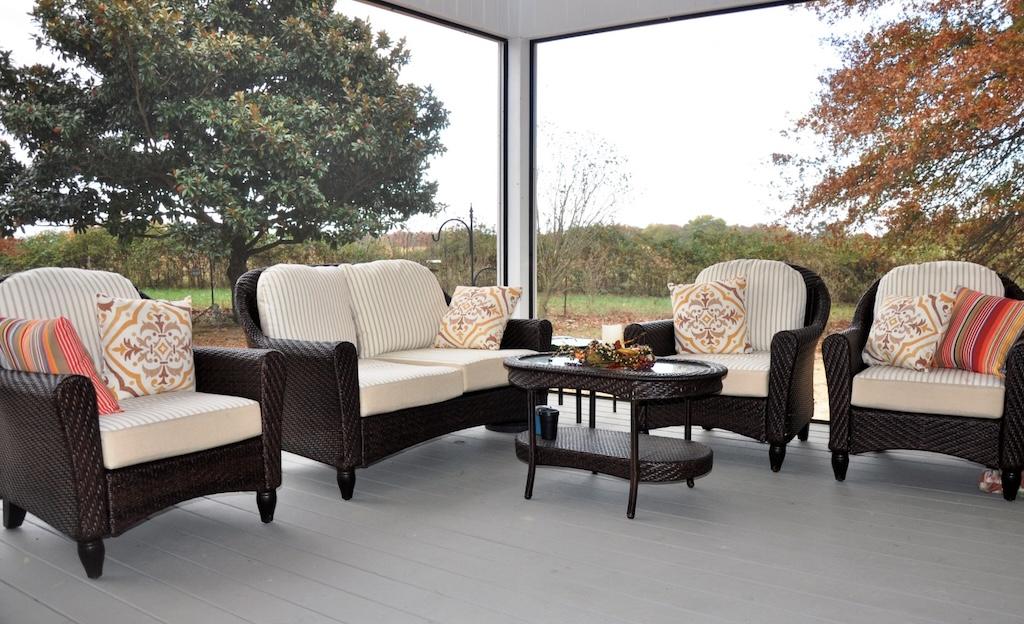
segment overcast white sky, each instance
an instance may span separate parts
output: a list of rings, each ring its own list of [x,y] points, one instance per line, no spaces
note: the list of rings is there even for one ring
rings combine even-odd
[[[770,164],[771,153],[792,147],[779,134],[810,106],[823,70],[838,61],[826,38],[828,31],[807,9],[773,8],[586,36],[541,44],[538,49],[538,121],[544,126],[600,135],[628,159],[634,192],[616,216],[618,222],[640,226],[652,223],[683,223],[700,214],[714,214],[731,223],[748,224],[772,221],[783,208],[769,185],[779,174]],[[431,85],[451,113],[451,124],[442,137],[449,151],[432,163],[430,172],[440,183],[439,200],[450,206],[446,214],[464,216],[472,202],[481,221],[495,225],[499,198],[500,96],[500,47],[493,42],[352,0],[339,0],[339,11],[368,19],[378,28],[406,38],[413,58],[402,77],[412,82]],[[17,62],[49,61],[53,57],[36,49],[30,35],[37,29],[28,16],[33,0],[0,0],[0,46],[11,49]],[[409,229],[430,229],[445,217],[418,217],[409,222]]]

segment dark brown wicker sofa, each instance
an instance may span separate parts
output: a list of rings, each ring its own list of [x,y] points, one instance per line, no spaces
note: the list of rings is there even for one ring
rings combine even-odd
[[[692,422],[708,429],[723,428],[769,444],[770,468],[777,473],[783,464],[787,444],[794,436],[806,441],[813,412],[813,374],[815,349],[830,314],[830,295],[822,279],[807,268],[774,261],[741,259],[716,264],[701,271],[696,281],[703,282],[742,276],[747,278],[747,304],[750,321],[749,340],[756,352],[750,354],[708,355],[676,355],[673,320],[669,319],[628,325],[624,332],[624,339],[651,346],[656,355],[716,362],[730,368],[720,394],[698,400],[692,404]],[[682,424],[685,416],[678,407],[663,405],[649,408],[648,429]]]
[[[526,422],[526,392],[510,386],[502,362],[505,356],[550,350],[552,327],[546,320],[509,320],[498,351],[430,348],[448,302],[433,274],[423,266],[403,259],[360,264],[323,266],[283,265],[249,271],[238,280],[235,291],[236,310],[250,346],[280,351],[284,355],[291,382],[285,392],[282,449],[335,467],[343,500],[353,497],[356,470],[413,445],[451,432],[475,426]]]
[[[896,449],[931,451],[967,459],[1002,471],[1003,496],[1014,501],[1021,482],[1021,469],[1024,464],[1024,338],[1009,352],[1005,381],[989,375],[951,369],[920,371],[884,366],[866,366],[862,356],[876,312],[886,296],[915,296],[967,287],[993,295],[1024,300],[1024,291],[1011,280],[983,266],[964,262],[935,262],[897,267],[874,283],[858,302],[850,328],[827,337],[823,345],[831,415],[830,447],[835,478],[841,482],[846,478],[850,454]]]
[[[285,376],[283,356],[274,352],[223,348],[194,348],[196,391],[179,391],[121,400],[122,413],[98,416],[95,391],[88,378],[76,375],[54,375],[0,369],[0,496],[3,500],[3,524],[8,530],[20,527],[28,511],[77,542],[81,561],[90,579],[100,577],[104,560],[103,539],[119,535],[151,516],[181,501],[220,492],[255,491],[262,521],[273,521],[277,488],[281,483],[280,428]],[[92,270],[45,268],[17,273],[0,279],[0,316],[19,318],[69,318],[96,363],[100,329],[96,321],[96,293],[128,298],[143,297],[124,276]]]

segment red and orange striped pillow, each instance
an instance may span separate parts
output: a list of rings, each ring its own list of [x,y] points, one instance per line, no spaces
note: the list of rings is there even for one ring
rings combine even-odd
[[[1004,377],[1006,360],[1009,352],[1024,330],[1024,301],[989,295],[966,288],[960,288],[957,293],[947,330],[934,357],[935,367],[954,368]]]
[[[66,317],[46,320],[27,320],[8,318],[0,318],[0,367],[27,372],[82,375],[90,379],[95,390],[99,415],[121,412],[119,404],[111,392],[102,382],[74,327]]]

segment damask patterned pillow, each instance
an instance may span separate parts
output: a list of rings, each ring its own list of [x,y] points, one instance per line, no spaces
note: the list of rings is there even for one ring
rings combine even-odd
[[[885,298],[873,321],[863,354],[863,361],[869,365],[884,365],[924,371],[932,367],[935,354],[949,321],[955,297],[953,291],[919,296],[894,296]]]
[[[670,284],[676,351],[681,354],[694,353],[750,353],[752,349],[747,339],[748,327],[745,298],[746,280],[743,276],[730,279],[680,285]]]
[[[522,292],[522,288],[497,286],[487,287],[471,287],[459,286],[455,289],[450,306],[441,321],[441,325],[434,343],[434,348],[454,348],[492,350],[498,350],[508,321],[519,300]]]
[[[119,399],[183,390],[194,390],[195,382],[192,342],[191,298],[173,302],[142,299],[123,299],[101,294],[97,296],[97,309],[104,363],[103,380]]]

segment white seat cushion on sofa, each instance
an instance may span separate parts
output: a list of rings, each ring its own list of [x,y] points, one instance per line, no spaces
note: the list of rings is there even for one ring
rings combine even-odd
[[[757,259],[739,259],[719,263],[706,268],[697,275],[696,282],[700,283],[742,277],[747,279],[746,300],[748,331],[747,340],[755,351],[769,351],[773,337],[779,331],[797,329],[804,326],[807,296],[806,285],[800,273],[783,262]]]
[[[764,398],[768,396],[769,374],[771,360],[769,351],[761,351],[743,354],[681,354],[664,358],[672,360],[696,360],[720,364],[728,368],[728,372],[723,381],[721,395],[737,397],[751,397]]]
[[[209,449],[262,435],[261,409],[258,402],[246,398],[189,391],[177,391],[123,399],[119,402],[124,412],[100,417],[99,424],[104,467],[114,469]]]
[[[357,334],[352,312],[348,284],[344,270],[337,266],[316,267],[294,264],[279,264],[268,268],[261,273],[257,287],[257,303],[262,331],[267,337],[307,341],[335,342],[346,341],[357,345]]]
[[[923,371],[887,366],[870,366],[856,375],[853,380],[851,404],[858,407],[907,412],[996,419],[1001,418],[1004,410],[1005,384],[998,377],[961,370],[940,368]]]
[[[535,351],[520,349],[488,350],[472,349],[428,348],[391,352],[379,355],[377,359],[421,366],[445,366],[458,369],[461,375],[463,391],[468,392],[504,386],[508,386],[508,373],[503,364],[504,358],[537,353]]]
[[[899,296],[920,296],[945,292],[954,292],[961,286],[990,295],[1005,296],[1005,289],[998,274],[989,268],[973,263],[958,261],[937,261],[918,264],[905,265],[894,268],[881,278],[877,291],[873,316],[877,316],[886,297]]]
[[[343,265],[352,299],[353,313],[358,335],[360,357],[372,358],[387,352],[431,347],[439,330],[441,320],[448,308],[440,285],[431,271],[418,263],[406,260],[384,260],[367,263]]]
[[[363,417],[437,403],[463,395],[462,373],[457,369],[443,366],[421,366],[370,359],[359,359],[358,370],[360,393],[360,413]]]
[[[77,332],[98,373],[102,376],[104,371],[99,326],[97,319],[96,295],[101,293],[120,298],[139,299],[139,293],[128,279],[118,273],[72,268],[58,268],[48,267],[28,270],[14,274],[0,282],[0,317],[31,319],[51,319],[63,316],[69,319]]]

